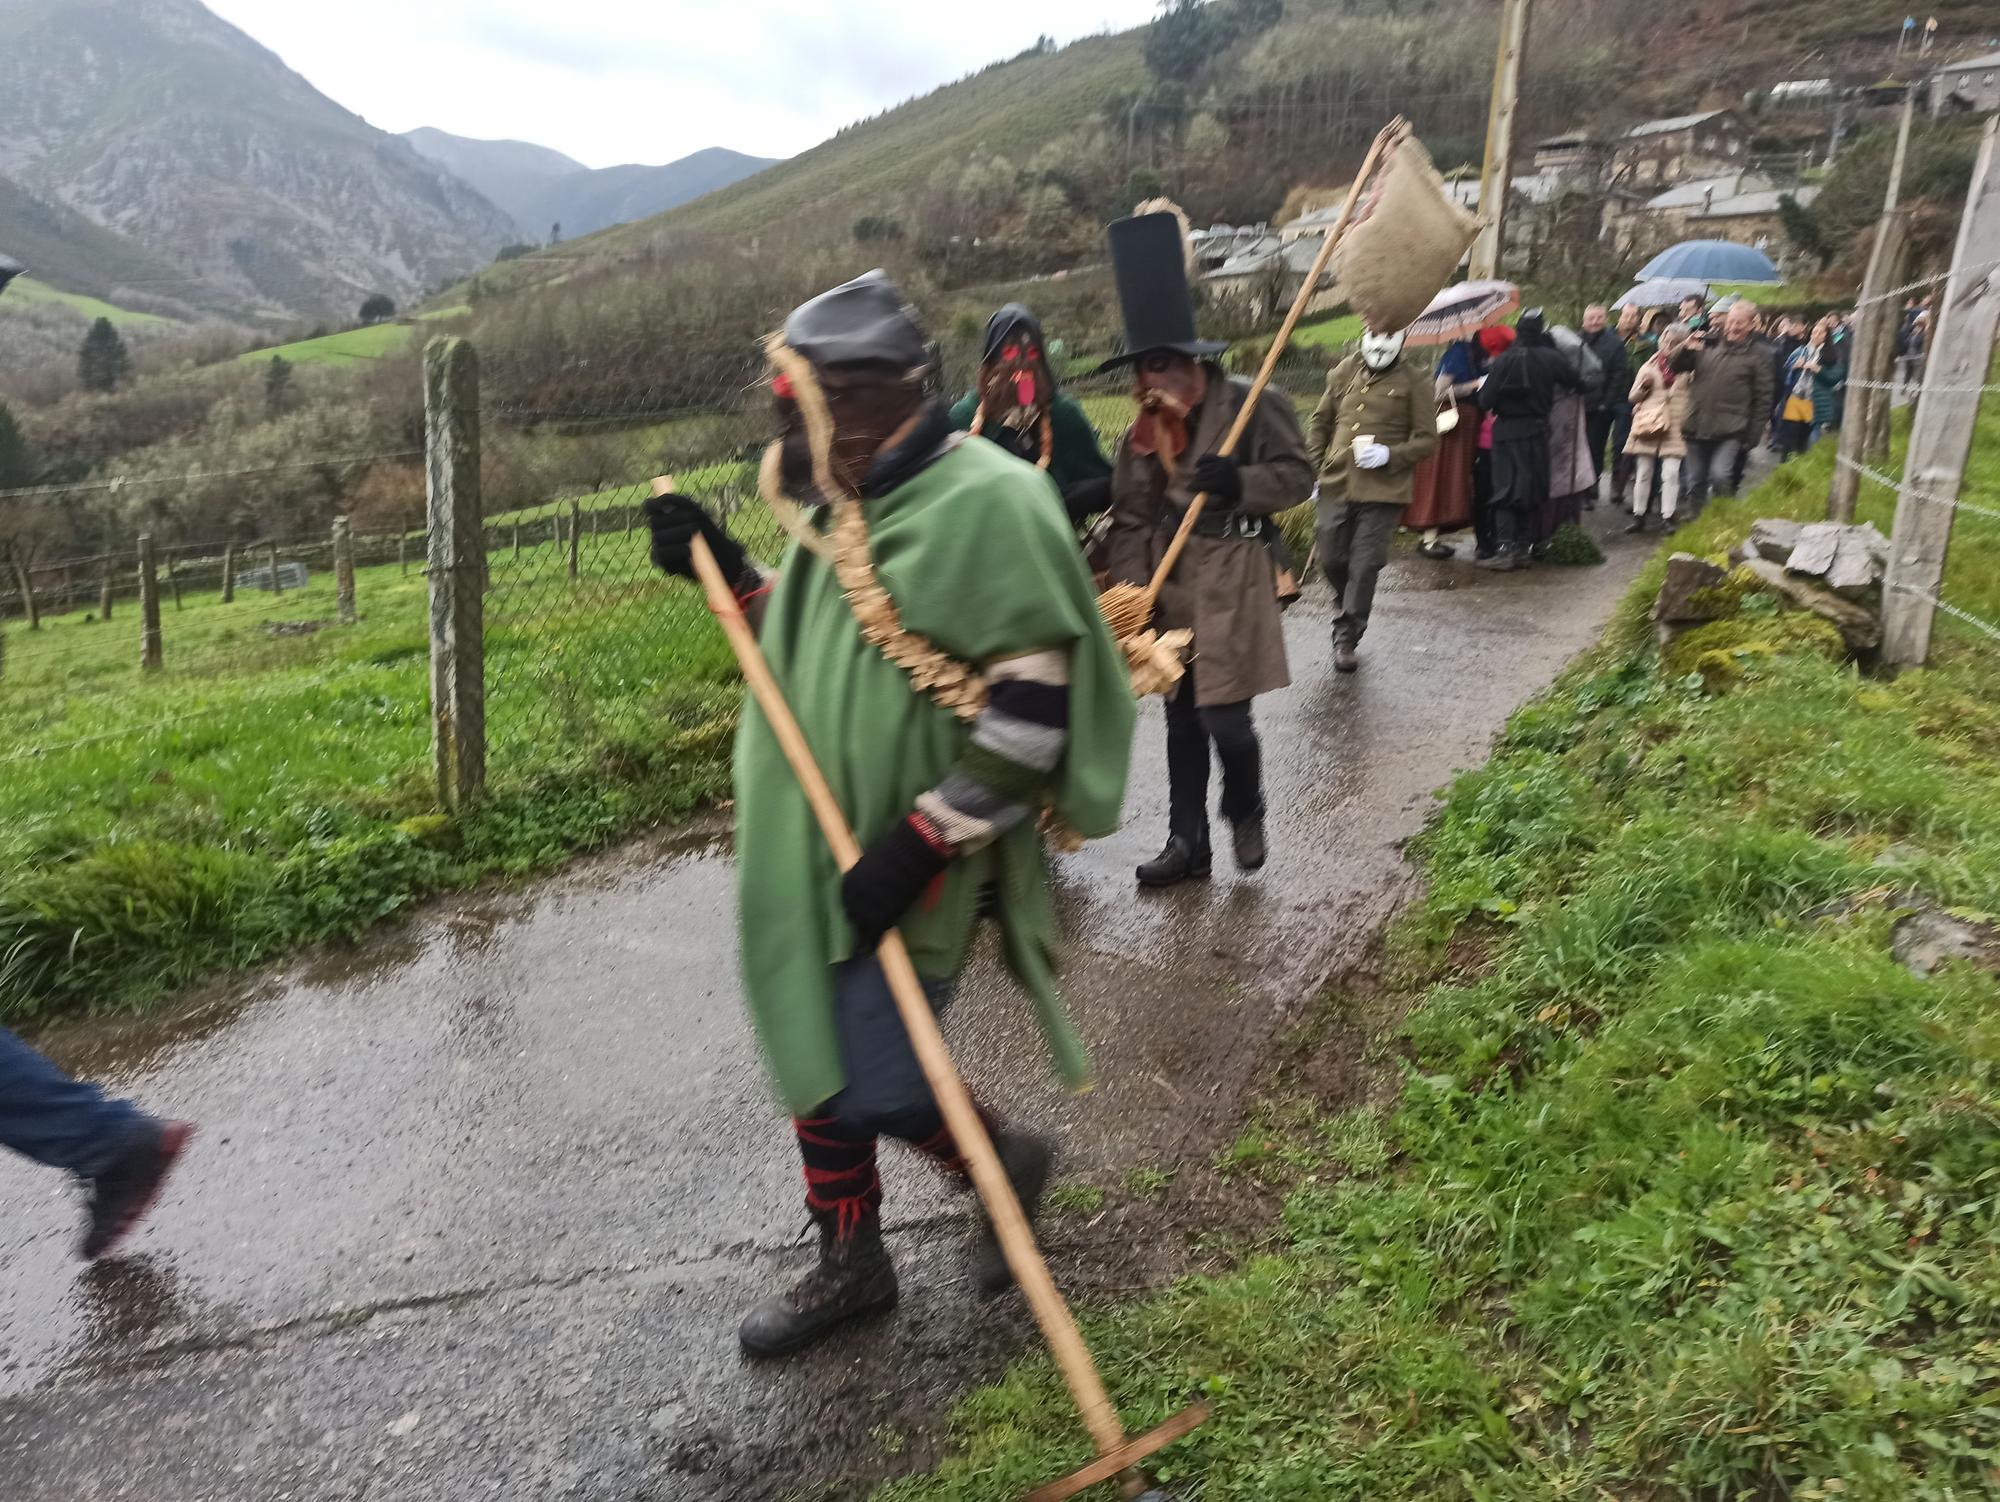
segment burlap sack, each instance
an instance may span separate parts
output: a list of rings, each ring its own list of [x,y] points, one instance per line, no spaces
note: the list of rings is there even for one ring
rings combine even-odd
[[[1398,331],[1414,321],[1450,280],[1478,230],[1480,221],[1451,200],[1424,147],[1409,135],[1394,148],[1387,163],[1377,173],[1362,204],[1362,217],[1345,236],[1333,259],[1334,279],[1339,290],[1371,330]]]

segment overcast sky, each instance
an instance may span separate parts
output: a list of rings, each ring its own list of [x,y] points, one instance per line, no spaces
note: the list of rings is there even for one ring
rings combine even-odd
[[[975,7],[943,0],[418,0],[348,0],[338,5],[282,0],[206,0],[212,9],[272,49],[320,90],[381,128],[398,132],[426,124],[467,136],[529,140],[561,150],[592,167],[632,161],[663,163],[713,145],[765,156],[788,156],[815,144],[841,126],[1030,46],[1044,32],[1063,42],[1105,28],[1134,26],[1152,14],[1156,0],[1029,0]]]

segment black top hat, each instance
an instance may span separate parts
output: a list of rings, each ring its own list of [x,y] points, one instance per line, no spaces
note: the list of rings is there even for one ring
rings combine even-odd
[[[1114,221],[1106,231],[1125,330],[1125,353],[1105,362],[1099,369],[1116,368],[1154,350],[1170,350],[1198,359],[1217,357],[1227,348],[1226,343],[1196,339],[1183,231],[1179,215],[1160,211]]]
[[[812,364],[822,368],[850,365],[884,365],[901,372],[923,371],[929,361],[928,343],[915,311],[901,291],[878,269],[815,297],[793,311],[785,323],[784,341]]]

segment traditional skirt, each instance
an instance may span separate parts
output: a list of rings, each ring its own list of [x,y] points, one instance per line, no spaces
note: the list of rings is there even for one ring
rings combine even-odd
[[[1458,406],[1458,426],[1441,437],[1433,453],[1414,468],[1412,500],[1403,513],[1401,526],[1413,530],[1455,531],[1472,524],[1473,461],[1477,454],[1482,415],[1476,404],[1463,403]]]

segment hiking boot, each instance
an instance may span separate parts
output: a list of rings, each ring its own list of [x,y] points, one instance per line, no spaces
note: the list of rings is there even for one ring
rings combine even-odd
[[[1263,814],[1232,822],[1232,842],[1235,861],[1239,871],[1252,872],[1261,869],[1266,862],[1267,854]]]
[[[747,1355],[774,1358],[796,1352],[847,1322],[891,1309],[898,1300],[898,1286],[894,1266],[882,1239],[879,1220],[869,1220],[843,1239],[823,1225],[818,1264],[788,1291],[764,1299],[745,1316],[739,1328],[739,1342]]]
[[[1138,867],[1135,873],[1140,884],[1151,887],[1164,887],[1174,885],[1192,877],[1205,878],[1211,874],[1212,858],[1210,847],[1205,839],[1198,849],[1181,835],[1171,835],[1160,855]]]
[[[1643,513],[1631,518],[1623,530],[1627,534],[1640,534],[1645,531],[1647,518]]]
[[[1510,571],[1520,566],[1522,560],[1518,548],[1512,544],[1501,544],[1490,556],[1476,560],[1475,566],[1490,571]]]
[[[1353,673],[1358,669],[1358,656],[1356,643],[1342,641],[1335,644],[1333,654],[1333,665],[1336,671],[1344,674]]]
[[[191,1123],[147,1121],[142,1136],[108,1170],[85,1180],[88,1188],[88,1224],[78,1254],[85,1260],[96,1260],[109,1254],[132,1232],[154,1203],[162,1184],[195,1131]]]
[[[1048,1142],[1029,1135],[1004,1132],[996,1138],[995,1147],[1031,1228],[1035,1224],[1054,1161],[1054,1150]],[[995,1297],[1013,1286],[1015,1281],[990,1218],[982,1215],[982,1226],[972,1251],[972,1268],[975,1287],[982,1297]]]

